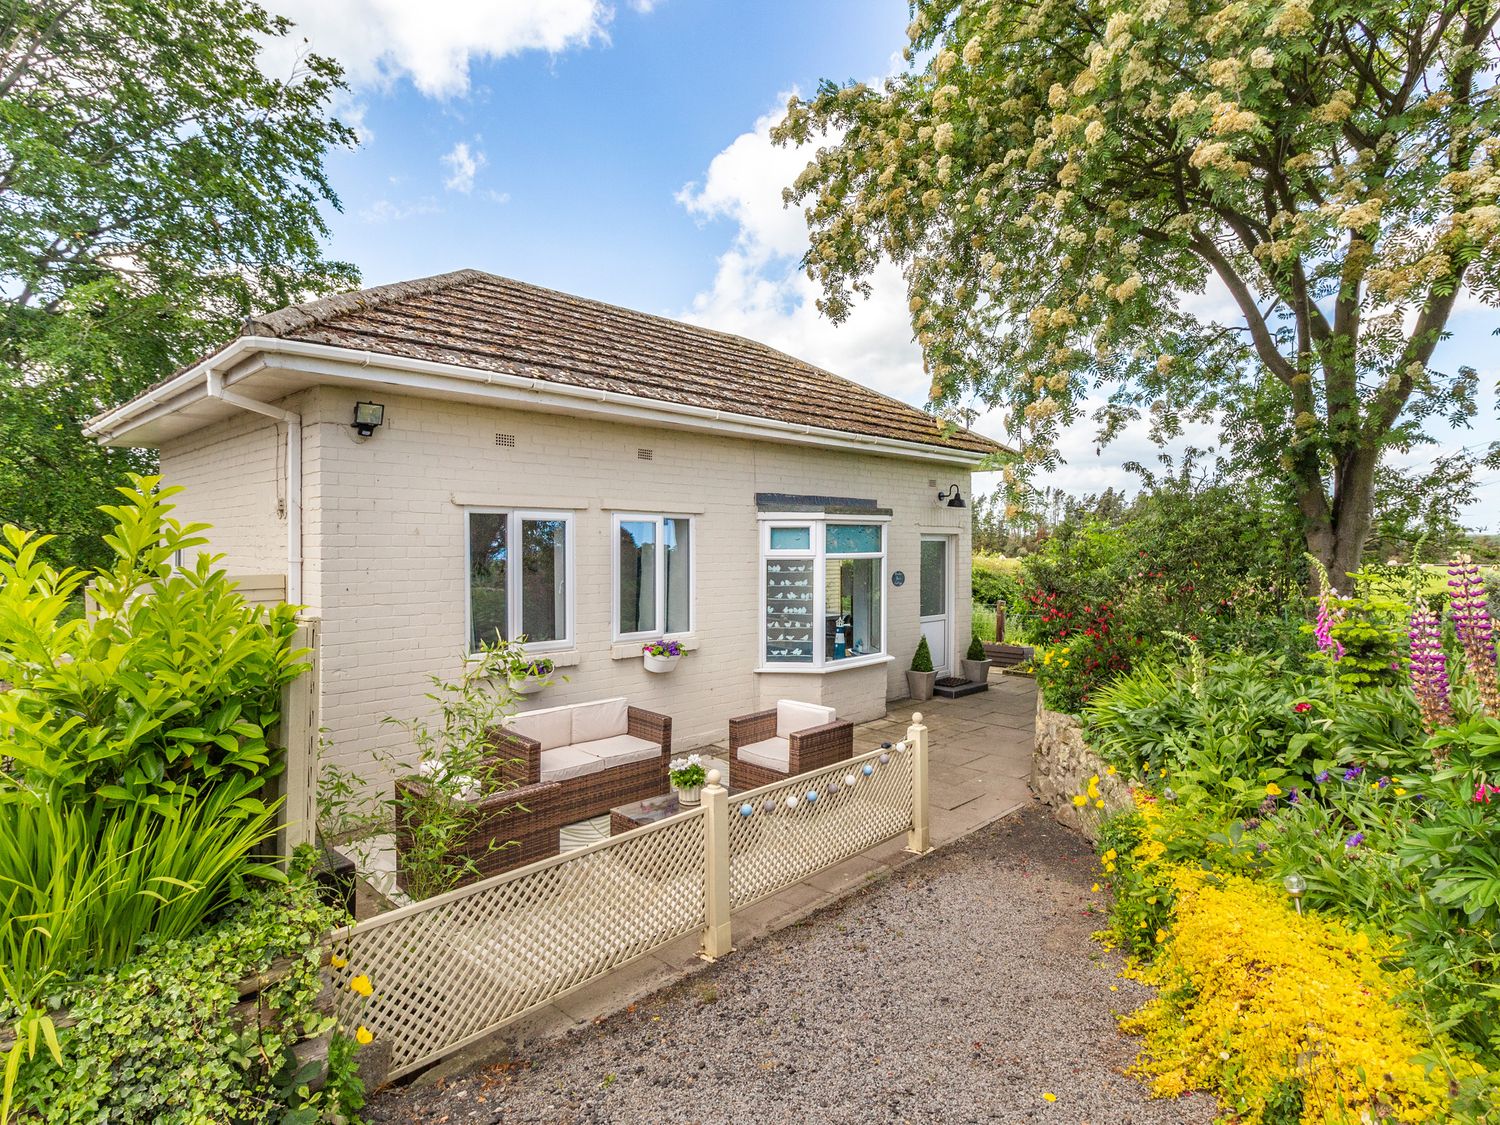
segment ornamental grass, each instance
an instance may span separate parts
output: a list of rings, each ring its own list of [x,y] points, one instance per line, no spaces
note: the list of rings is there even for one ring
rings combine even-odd
[[[1397,998],[1411,982],[1382,966],[1389,953],[1364,934],[1323,916],[1295,914],[1275,890],[1239,877],[1218,878],[1182,867],[1170,873],[1176,893],[1175,920],[1153,964],[1132,970],[1141,980],[1158,988],[1158,996],[1122,1021],[1122,1029],[1145,1038],[1135,1069],[1161,1097],[1200,1089],[1215,1094],[1242,1125],[1276,1122],[1337,1125],[1353,1121],[1433,1122],[1447,1117],[1446,1079],[1439,1070],[1430,1075],[1420,1060],[1434,1045]]]

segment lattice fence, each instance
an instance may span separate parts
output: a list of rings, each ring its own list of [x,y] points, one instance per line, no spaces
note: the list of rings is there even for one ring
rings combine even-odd
[[[701,809],[380,916],[334,935],[334,950],[344,966],[337,970],[337,1014],[345,1027],[366,1026],[392,1050],[392,1078],[408,1073],[662,944],[705,924],[705,815]],[[367,1000],[349,988],[350,979],[367,976],[374,992]]]
[[[908,830],[913,818],[913,755],[902,742],[892,748],[872,751],[827,768],[729,798],[730,908],[739,909]]]

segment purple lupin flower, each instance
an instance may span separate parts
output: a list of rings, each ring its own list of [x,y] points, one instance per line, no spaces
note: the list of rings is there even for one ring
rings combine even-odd
[[[1497,675],[1494,624],[1488,611],[1483,582],[1478,568],[1467,555],[1461,555],[1448,567],[1451,613],[1456,635],[1463,650],[1468,668],[1476,683],[1483,707],[1493,716],[1500,717],[1500,679]]]
[[[1424,726],[1431,732],[1453,724],[1449,682],[1438,617],[1424,607],[1420,607],[1412,613],[1409,627],[1410,649],[1409,680],[1423,717]]]

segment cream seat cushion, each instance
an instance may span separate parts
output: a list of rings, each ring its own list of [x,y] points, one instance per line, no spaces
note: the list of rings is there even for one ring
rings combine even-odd
[[[594,756],[606,768],[639,762],[662,756],[662,747],[658,744],[626,733],[605,738],[575,744],[571,749]]]
[[[836,711],[832,708],[798,701],[780,700],[776,705],[777,717],[776,734],[783,739],[794,733],[811,728],[825,725],[836,721]]]
[[[788,738],[777,735],[769,739],[739,747],[737,752],[739,759],[750,764],[784,773],[789,772],[789,763],[790,747]]]
[[[540,779],[544,782],[569,780],[602,771],[607,764],[604,759],[571,746],[564,746],[542,751],[540,755]]]

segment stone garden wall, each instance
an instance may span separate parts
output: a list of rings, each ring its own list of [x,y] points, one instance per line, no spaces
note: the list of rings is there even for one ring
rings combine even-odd
[[[1086,745],[1079,720],[1073,716],[1048,710],[1041,706],[1039,697],[1030,787],[1042,801],[1053,809],[1058,821],[1082,833],[1091,840],[1097,839],[1098,825],[1107,817],[1132,806],[1130,793],[1123,781],[1106,773],[1105,763]],[[1091,800],[1085,808],[1076,807],[1072,798],[1087,791],[1090,777],[1099,776],[1099,793],[1106,806],[1100,810]]]

